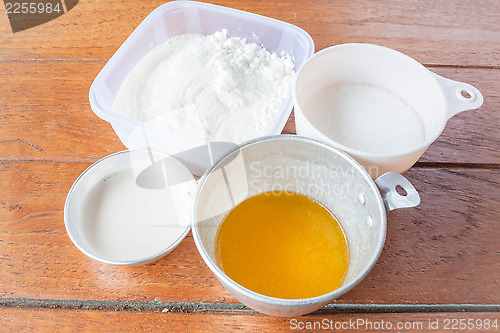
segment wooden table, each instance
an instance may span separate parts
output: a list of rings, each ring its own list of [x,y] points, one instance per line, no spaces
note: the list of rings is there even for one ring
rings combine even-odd
[[[457,332],[464,321],[468,332],[488,332],[500,329],[484,330],[485,321],[500,321],[499,261],[500,181],[500,1],[421,0],[371,1],[218,1],[219,4],[268,16],[294,24],[306,30],[314,39],[317,51],[331,45],[350,42],[366,42],[394,48],[416,59],[438,74],[476,86],[486,98],[480,110],[461,113],[450,120],[444,132],[406,175],[419,191],[422,201],[417,208],[394,211],[389,214],[387,239],[380,259],[367,278],[351,291],[316,313],[294,319],[270,317],[256,313],[243,306],[224,289],[199,256],[190,234],[174,252],[152,264],[136,267],[115,267],[89,259],[72,244],[64,229],[63,208],[67,192],[78,175],[94,161],[124,148],[109,124],[96,117],[89,106],[88,91],[93,79],[124,40],[161,1],[114,0],[110,1],[83,0],[68,13],[43,25],[12,34],[5,10],[0,14],[0,331],[40,330],[99,331],[121,330],[218,331],[241,328],[246,330],[283,331],[321,323],[353,332],[372,331],[378,327],[380,332],[412,331],[425,332],[447,331],[455,324]],[[294,133],[293,115],[283,132]],[[407,325],[398,330],[397,322]]]

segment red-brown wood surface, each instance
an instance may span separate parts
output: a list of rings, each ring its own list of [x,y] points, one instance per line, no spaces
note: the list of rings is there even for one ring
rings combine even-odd
[[[203,314],[132,312],[66,310],[5,308],[0,310],[0,324],[6,332],[50,330],[73,332],[110,332],[110,327],[106,324],[113,321],[113,330],[121,332],[142,331],[219,332],[223,331],[240,330],[254,332],[282,332],[302,330],[312,331],[323,330],[334,330],[337,326],[337,331],[348,332],[437,332],[441,331],[454,332],[464,331],[481,333],[499,331],[491,326],[500,320],[499,314],[483,313],[462,313],[458,314],[440,313],[420,314],[416,313],[388,313],[378,314],[375,320],[371,314],[319,314],[303,316],[298,318],[281,318],[262,315],[232,314]]]
[[[1,201],[2,223],[0,250],[0,289],[10,298],[33,298],[123,301],[208,302],[237,302],[223,288],[201,259],[191,236],[187,237],[175,251],[153,264],[134,267],[117,267],[97,262],[87,257],[74,247],[66,233],[63,221],[64,200],[74,179],[87,167],[87,163],[46,162],[23,161],[19,162],[0,162],[0,193]],[[385,248],[377,264],[369,276],[357,287],[337,300],[338,303],[389,304],[494,304],[498,302],[497,284],[500,273],[498,262],[498,237],[496,233],[498,221],[498,199],[500,195],[500,170],[414,168],[407,173],[408,178],[420,192],[422,203],[416,208],[391,212],[388,217],[388,230]]]
[[[498,24],[499,2],[495,0],[476,2],[437,0],[431,4],[421,0],[394,1],[394,0],[353,2],[349,0],[336,1],[322,0],[307,2],[294,0],[274,2],[266,1],[213,1],[218,4],[267,16],[294,24],[304,29],[313,37],[317,51],[334,44],[356,42],[374,43],[397,49],[412,56],[424,64],[499,67],[500,58],[496,44],[500,30]],[[146,16],[165,1],[105,1],[90,0],[81,2],[67,14],[34,29],[19,33],[12,34],[5,14],[0,19],[1,44],[0,60],[47,60],[88,61],[108,59]]]
[[[93,114],[88,101],[88,90],[93,79],[125,39],[150,12],[163,1],[99,1],[81,1],[68,13],[48,23],[13,34],[5,10],[0,12],[0,327],[8,331],[42,330],[93,331],[124,330],[216,331],[236,329],[267,331],[287,331],[293,328],[289,319],[273,318],[255,313],[242,306],[221,285],[202,260],[190,234],[171,254],[152,264],[133,267],[110,266],[88,258],[72,244],[64,229],[63,208],[68,190],[81,172],[98,159],[125,148],[109,124]],[[410,55],[438,74],[475,85],[484,94],[484,105],[478,110],[464,112],[452,118],[441,135],[406,175],[420,193],[422,201],[419,207],[391,212],[388,216],[388,233],[383,253],[372,271],[358,286],[319,312],[295,319],[305,323],[328,319],[340,322],[361,319],[376,322],[423,322],[423,328],[398,331],[444,331],[445,319],[499,320],[500,298],[499,286],[500,158],[500,1],[488,1],[283,1],[273,2],[239,0],[213,2],[286,21],[304,29],[313,37],[317,50],[339,43],[364,42],[388,46]],[[293,113],[283,132],[295,134]],[[466,332],[499,331],[470,326]],[[440,324],[437,330],[428,325],[437,320]],[[361,327],[342,331],[371,331]],[[379,332],[398,332],[394,327]]]

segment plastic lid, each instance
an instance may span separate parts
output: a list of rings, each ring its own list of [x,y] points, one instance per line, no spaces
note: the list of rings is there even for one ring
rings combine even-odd
[[[137,150],[117,152],[98,161],[85,170],[74,183],[68,194],[65,205],[64,216],[66,229],[73,243],[84,253],[92,258],[102,262],[120,265],[128,265],[151,262],[171,252],[184,238],[190,230],[190,220],[193,207],[192,201],[196,188],[196,182],[187,167],[173,157],[161,153]]]

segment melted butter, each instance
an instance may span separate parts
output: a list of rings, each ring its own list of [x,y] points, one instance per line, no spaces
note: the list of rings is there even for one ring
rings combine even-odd
[[[346,276],[349,264],[349,250],[346,237],[340,224],[332,213],[321,204],[303,195],[287,192],[267,192],[252,197],[242,202],[229,212],[220,226],[216,238],[215,250],[217,265],[232,279],[239,284],[255,292],[272,297],[292,299],[315,297],[333,291],[341,286]]]

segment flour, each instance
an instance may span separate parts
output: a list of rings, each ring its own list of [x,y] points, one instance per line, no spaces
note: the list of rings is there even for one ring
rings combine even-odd
[[[231,142],[238,144],[253,138],[265,135],[278,115],[289,92],[294,75],[292,59],[288,56],[280,56],[271,53],[254,43],[247,43],[245,39],[227,36],[227,31],[223,30],[209,36],[195,35],[181,35],[168,39],[167,42],[153,49],[140,61],[128,75],[120,88],[113,105],[113,111],[156,127],[200,139]]]

